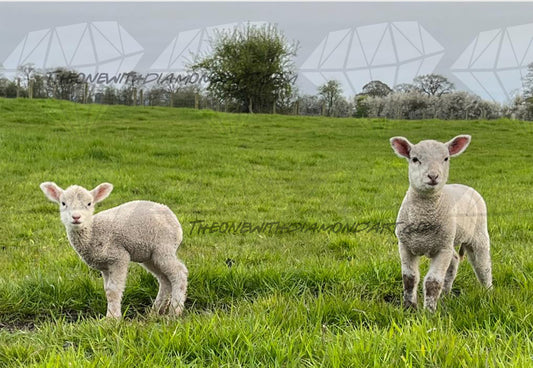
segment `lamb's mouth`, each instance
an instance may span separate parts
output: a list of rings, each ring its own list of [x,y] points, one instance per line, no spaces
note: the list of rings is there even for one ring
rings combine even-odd
[[[71,224],[76,225],[81,225],[81,222],[79,221],[72,221]]]
[[[433,187],[438,185],[439,183],[436,181],[429,181],[431,182],[427,182],[426,184]]]

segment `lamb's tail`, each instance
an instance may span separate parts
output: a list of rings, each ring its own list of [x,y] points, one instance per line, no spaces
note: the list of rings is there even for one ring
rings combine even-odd
[[[462,261],[464,259],[465,255],[465,249],[464,245],[461,245],[458,253],[459,255],[459,260]]]

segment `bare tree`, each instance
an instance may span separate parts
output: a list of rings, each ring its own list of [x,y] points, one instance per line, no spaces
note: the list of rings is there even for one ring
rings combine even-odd
[[[180,90],[185,86],[185,81],[170,74],[167,78],[165,78],[161,84],[161,88],[165,91],[168,97],[168,103],[170,107],[174,107],[175,103],[176,96]]]
[[[446,93],[451,92],[454,88],[453,83],[449,82],[447,78],[441,75],[435,74],[428,74],[415,77],[413,81],[417,89],[421,92],[429,96],[435,96],[439,97]]]

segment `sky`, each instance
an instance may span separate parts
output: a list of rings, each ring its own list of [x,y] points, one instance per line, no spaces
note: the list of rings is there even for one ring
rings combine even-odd
[[[229,2],[117,2],[72,3],[56,2],[0,2],[0,73],[11,77],[19,64],[32,63],[41,68],[60,66],[72,67],[87,74],[106,73],[110,75],[133,70],[143,73],[185,73],[185,66],[195,55],[209,53],[209,37],[217,30],[241,25],[246,22],[273,23],[284,33],[288,40],[297,42],[299,46],[295,63],[299,73],[297,84],[302,93],[315,94],[318,86],[328,80],[335,79],[341,82],[345,95],[352,96],[360,92],[363,85],[372,80],[378,79],[392,86],[411,81],[417,75],[436,73],[446,76],[458,89],[473,92],[486,99],[501,102],[509,101],[518,93],[528,64],[533,61],[533,2]]]

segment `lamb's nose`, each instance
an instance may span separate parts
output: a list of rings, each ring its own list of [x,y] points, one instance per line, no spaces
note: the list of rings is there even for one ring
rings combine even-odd
[[[438,174],[428,174],[428,178],[432,181],[433,181],[433,182],[437,180],[438,176]]]
[[[76,215],[72,215],[72,217],[74,221],[78,221],[81,217],[82,216]]]

